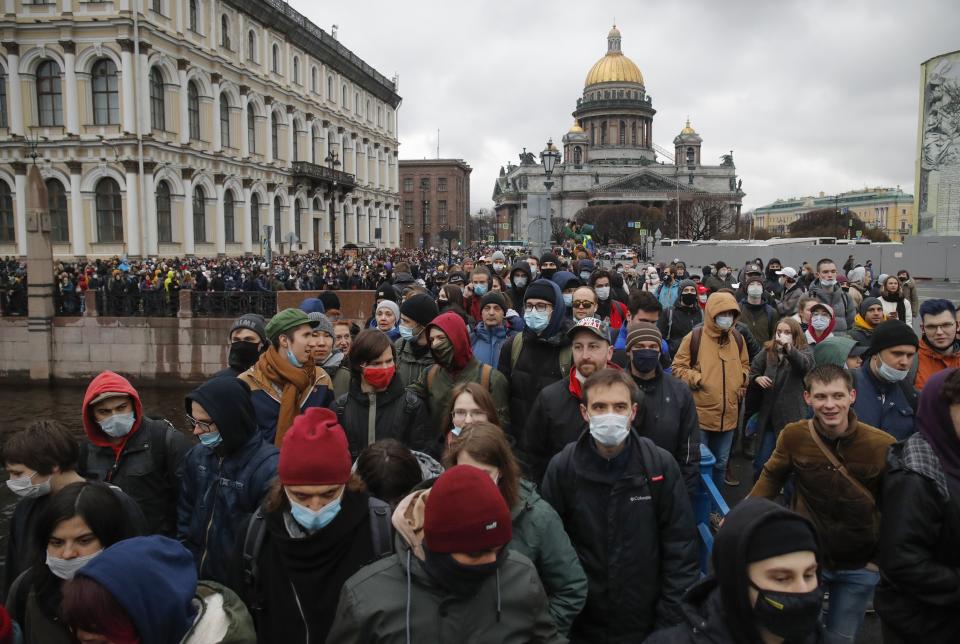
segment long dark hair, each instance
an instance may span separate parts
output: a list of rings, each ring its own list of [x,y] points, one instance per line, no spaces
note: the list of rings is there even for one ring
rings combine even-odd
[[[497,484],[508,506],[512,509],[519,500],[519,490],[521,475],[519,466],[508,439],[500,427],[490,422],[477,421],[469,423],[465,426],[459,437],[455,438],[446,449],[443,458],[443,466],[448,469],[456,465],[459,454],[465,452],[476,461],[500,469],[500,478]]]

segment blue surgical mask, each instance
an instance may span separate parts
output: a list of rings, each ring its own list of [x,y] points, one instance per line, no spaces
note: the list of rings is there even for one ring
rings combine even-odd
[[[525,324],[535,332],[539,332],[543,330],[548,326],[551,314],[545,311],[543,313],[535,311],[526,312],[524,316]]]
[[[714,320],[718,328],[722,330],[726,330],[730,329],[733,325],[734,319],[734,315],[719,315],[714,318]]]
[[[524,288],[527,284],[528,281],[526,277],[514,277],[513,283],[516,288]]]
[[[296,368],[302,368],[303,364],[299,361],[293,353],[291,349],[288,348],[286,352],[288,361]]]
[[[463,430],[463,428],[458,426],[454,425],[451,430],[451,432],[455,437],[459,437],[461,433]]]
[[[484,284],[473,284],[473,293],[478,296],[483,296],[487,291],[487,286]]]
[[[399,327],[399,331],[401,338],[405,340],[410,341],[414,340],[419,334],[409,327],[405,326],[401,324]]]
[[[572,293],[568,294],[563,294],[563,299],[565,304],[567,308],[571,308],[572,307],[573,295]]]
[[[892,383],[899,382],[906,378],[909,372],[906,370],[899,370],[889,366],[878,356],[877,357],[879,364],[878,368],[879,374],[884,380]]]
[[[589,282],[589,281],[591,274],[589,271],[582,271],[584,272],[580,272],[580,276],[581,280],[585,283]]]
[[[288,497],[291,507],[291,514],[295,521],[302,527],[309,532],[317,531],[327,526],[337,515],[341,508],[341,498],[338,498],[316,511],[297,503]]]
[[[223,442],[221,434],[217,431],[212,432],[206,432],[199,435],[199,440],[204,446],[212,449]]]
[[[109,436],[113,438],[119,438],[127,435],[131,430],[135,421],[135,416],[134,412],[129,412],[124,414],[116,414],[104,420],[99,422],[101,429]]]

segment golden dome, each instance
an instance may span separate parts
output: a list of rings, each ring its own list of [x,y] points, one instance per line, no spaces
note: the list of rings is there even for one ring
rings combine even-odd
[[[584,129],[580,126],[579,125],[577,121],[574,121],[568,132],[569,133],[584,133]]]
[[[687,118],[685,127],[681,131],[681,135],[696,134],[695,130],[690,126],[690,120],[691,119]]]
[[[585,81],[585,86],[602,83],[619,82],[633,83],[643,85],[644,81],[641,73],[636,64],[621,52],[621,33],[615,25],[608,34],[608,49],[607,54],[593,65],[588,74]]]

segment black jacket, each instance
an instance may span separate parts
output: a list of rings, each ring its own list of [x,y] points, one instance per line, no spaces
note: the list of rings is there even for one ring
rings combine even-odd
[[[920,433],[892,446],[888,458],[888,468],[883,484],[879,555],[882,578],[875,594],[875,607],[885,625],[910,642],[939,643],[956,642],[960,629],[960,586],[957,582],[960,569],[960,487],[944,474],[938,457]]]
[[[85,441],[81,445],[77,472],[86,478],[108,482],[118,487],[139,504],[147,523],[148,533],[176,537],[177,502],[182,474],[184,454],[194,445],[194,441],[184,433],[177,430],[166,420],[160,420],[144,417],[139,429],[127,441],[122,452],[116,458],[111,447],[97,446]]]
[[[693,330],[694,326],[703,323],[703,311],[696,303],[693,307],[681,306],[679,296],[675,305],[661,312],[657,325],[663,338],[667,341],[671,358],[675,355],[683,338]]]
[[[558,511],[588,577],[588,597],[585,607],[573,624],[570,638],[594,644],[614,644],[640,641],[655,629],[677,624],[681,620],[680,600],[685,590],[697,580],[699,542],[690,503],[680,471],[672,455],[631,431],[624,451],[610,461],[600,456],[589,433],[584,432],[576,443],[568,445],[550,461],[543,483],[542,495]]]
[[[394,438],[413,450],[436,454],[436,435],[430,423],[430,414],[424,401],[413,392],[405,388],[400,377],[396,374],[385,391],[373,394],[362,393],[360,384],[355,377],[351,380],[349,393],[342,395],[336,400],[334,408],[348,440],[352,460],[356,460],[360,452],[372,442],[369,438],[371,395],[376,399],[373,421],[374,429],[373,441],[388,438]]]
[[[632,376],[643,395],[643,407],[634,420],[634,428],[639,435],[649,438],[657,445],[673,455],[682,473],[691,500],[699,489],[700,448],[697,411],[690,389],[684,382],[663,373],[658,367],[656,376],[649,381]]]
[[[539,484],[542,480],[550,460],[568,444],[576,441],[586,426],[580,411],[580,400],[571,392],[569,379],[562,379],[544,388],[536,397],[522,437],[521,450],[531,480]]]

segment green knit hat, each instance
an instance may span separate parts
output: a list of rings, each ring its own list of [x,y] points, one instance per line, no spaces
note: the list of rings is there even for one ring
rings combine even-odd
[[[266,332],[268,339],[272,342],[276,341],[278,336],[292,329],[302,325],[308,325],[312,328],[316,327],[320,321],[312,321],[305,312],[297,308],[287,308],[274,315],[266,326]]]
[[[866,351],[866,347],[858,344],[852,339],[848,337],[838,336],[833,336],[818,343],[814,346],[813,351],[816,365],[831,364],[841,367],[845,367],[847,358],[853,356],[857,356],[861,355]]]

